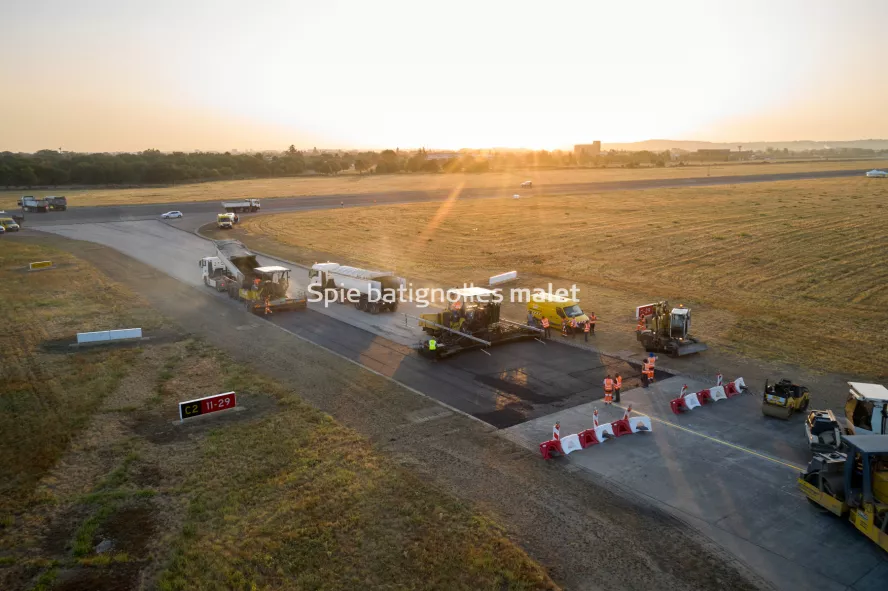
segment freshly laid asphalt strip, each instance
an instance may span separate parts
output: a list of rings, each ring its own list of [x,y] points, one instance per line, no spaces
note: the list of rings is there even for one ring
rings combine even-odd
[[[508,197],[518,192],[547,195],[589,193],[609,191],[708,186],[796,180],[863,176],[866,170],[837,170],[827,171],[671,179],[661,179],[541,185],[523,191],[513,188],[463,188],[457,194],[460,199]],[[182,211],[184,215],[207,214],[212,216],[221,211],[221,199],[210,201],[157,203],[140,205],[71,207],[64,212],[52,212],[45,214],[27,214],[25,224],[64,224],[155,219],[165,212],[173,210]],[[453,190],[432,190],[353,194],[338,194],[314,196],[285,196],[261,199],[261,213],[269,213],[340,207],[341,203],[350,206],[358,206],[443,201],[455,194]]]

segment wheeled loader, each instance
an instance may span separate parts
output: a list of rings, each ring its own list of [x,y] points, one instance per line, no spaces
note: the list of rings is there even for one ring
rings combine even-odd
[[[807,387],[798,385],[787,379],[781,379],[778,383],[769,386],[766,379],[762,402],[762,411],[765,416],[788,420],[794,412],[807,410],[810,400],[810,395]]]

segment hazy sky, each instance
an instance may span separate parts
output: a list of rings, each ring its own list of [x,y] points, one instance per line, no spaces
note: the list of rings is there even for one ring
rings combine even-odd
[[[281,149],[294,142],[298,147],[512,147],[557,148],[596,140],[619,142],[659,138],[721,141],[834,140],[888,137],[888,0],[765,0],[524,2],[519,0],[427,1],[266,0],[252,3],[240,1],[13,0],[0,2],[0,150],[31,151],[47,147],[81,151]]]

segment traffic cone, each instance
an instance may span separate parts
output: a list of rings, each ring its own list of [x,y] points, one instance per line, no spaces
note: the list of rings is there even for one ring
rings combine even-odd
[[[597,408],[594,408],[593,413],[593,427],[599,427],[598,412]]]
[[[553,429],[553,440],[560,440],[560,423],[556,422]]]

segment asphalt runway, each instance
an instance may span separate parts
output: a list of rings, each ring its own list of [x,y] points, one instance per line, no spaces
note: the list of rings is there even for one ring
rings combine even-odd
[[[621,190],[632,190],[705,186],[861,176],[865,175],[866,170],[839,170],[830,171],[673,179],[658,179],[629,181],[543,185],[528,189],[506,188],[469,188],[461,190],[458,195],[462,199],[508,197],[516,193],[549,195],[587,193]],[[64,212],[53,212],[45,214],[27,214],[26,225],[40,225],[86,223],[156,219],[163,213],[173,210],[182,211],[185,216],[201,215],[212,216],[221,212],[221,201],[180,202],[122,206],[87,207],[73,207]],[[344,206],[360,206],[443,201],[452,195],[450,190],[434,190],[355,194],[337,194],[318,196],[285,196],[261,200],[262,213],[269,213],[332,208]]]

